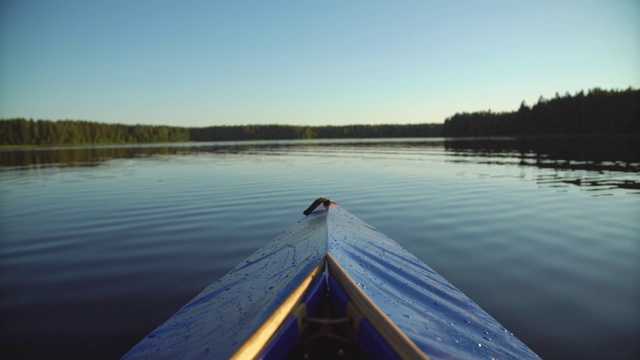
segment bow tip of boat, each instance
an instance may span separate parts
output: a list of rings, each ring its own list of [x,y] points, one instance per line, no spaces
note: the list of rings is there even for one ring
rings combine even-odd
[[[306,216],[310,215],[312,213],[322,204],[324,208],[328,208],[332,206],[336,206],[338,205],[329,199],[324,197],[321,197],[317,199],[302,213]]]

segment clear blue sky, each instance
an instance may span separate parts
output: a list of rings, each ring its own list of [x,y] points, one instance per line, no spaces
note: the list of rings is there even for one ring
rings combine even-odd
[[[636,0],[570,1],[362,1],[348,0],[299,1],[177,1],[0,0],[0,118],[21,117],[40,119],[79,119],[112,123],[194,126],[245,124],[353,124],[441,122],[458,111],[516,110],[522,100],[533,105],[541,95],[547,98],[594,87],[613,89],[640,88],[640,2]]]

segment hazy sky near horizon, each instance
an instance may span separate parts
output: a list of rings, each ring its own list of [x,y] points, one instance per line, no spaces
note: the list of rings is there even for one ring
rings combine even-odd
[[[321,125],[441,122],[458,111],[516,110],[523,99],[530,105],[540,98],[598,87],[610,89],[640,88],[640,2],[635,0],[581,1],[358,1],[352,0],[294,1],[138,1],[0,0],[0,118],[69,119],[131,124],[163,124],[181,126],[265,124]]]

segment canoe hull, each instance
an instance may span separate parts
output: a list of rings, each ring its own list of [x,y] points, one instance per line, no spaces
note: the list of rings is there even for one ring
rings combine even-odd
[[[516,358],[521,359],[538,358],[537,355],[464,294],[432,269],[393,240],[340,207],[329,210],[327,222],[329,226],[328,241],[328,253],[346,270],[347,274],[362,290],[365,295],[420,349],[430,358],[488,358],[503,359]]]
[[[388,237],[335,204],[314,212],[257,251],[221,279],[207,288],[134,347],[124,358],[243,358],[261,356],[271,344],[274,354],[282,350],[272,344],[286,344],[273,339],[294,317],[299,305],[312,300],[310,288],[321,278],[335,281],[362,314],[359,324],[364,324],[362,335],[368,331],[382,338],[372,341],[383,342],[400,358],[538,358],[533,352],[470,299],[425,264]]]

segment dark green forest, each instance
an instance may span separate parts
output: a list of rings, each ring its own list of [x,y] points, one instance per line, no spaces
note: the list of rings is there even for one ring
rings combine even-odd
[[[108,124],[83,121],[60,121],[16,119],[0,120],[0,145],[11,146],[39,145],[41,146],[54,145],[112,144],[205,141],[256,140],[307,139],[334,138],[373,138],[396,137],[442,137],[442,124],[392,125],[362,125],[313,127],[309,126],[265,125],[219,126],[201,128],[188,128],[161,126]]]
[[[530,107],[523,101],[517,111],[499,113],[488,111],[456,114],[445,120],[443,128],[443,137],[504,136],[584,135],[640,134],[640,90],[608,91],[596,88],[591,90],[586,94],[582,91],[574,95],[565,94],[563,97],[558,94],[552,99],[545,99],[541,96],[536,104]]]
[[[67,145],[100,144],[144,143],[159,142],[179,142],[190,141],[189,129],[176,127],[135,125],[109,124],[85,121],[76,121],[66,120],[58,121],[40,120],[36,121],[23,119],[12,119],[8,120],[0,120],[0,145]]]
[[[378,138],[401,137],[442,137],[442,124],[410,124],[408,125],[358,125],[336,126],[303,126],[269,125],[223,126],[190,129],[191,133],[191,140],[196,141],[246,140],[313,139],[348,138]]]
[[[30,146],[147,143],[201,141],[303,139],[356,138],[425,137],[514,136],[640,134],[640,90],[607,91],[596,88],[584,93],[557,95],[552,99],[540,98],[536,104],[530,107],[523,101],[518,110],[511,112],[499,112],[485,111],[469,113],[459,113],[447,118],[443,124],[371,125],[323,126],[259,125],[218,126],[200,128],[193,128],[162,126],[109,124],[86,121],[14,119],[0,120],[0,146]]]

